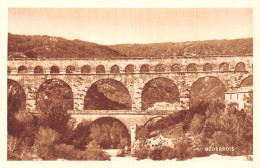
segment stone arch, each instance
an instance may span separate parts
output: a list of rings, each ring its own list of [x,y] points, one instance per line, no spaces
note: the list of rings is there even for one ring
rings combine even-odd
[[[156,64],[155,71],[156,72],[165,72],[165,66],[162,64],[158,64],[157,66]]]
[[[130,64],[126,66],[125,69],[125,73],[134,73],[135,68],[133,64]]]
[[[99,65],[98,67],[97,65],[96,72],[97,73],[105,73],[105,69],[104,65]]]
[[[120,69],[118,65],[113,65],[110,70],[110,73],[120,73]]]
[[[7,94],[8,101],[7,99],[8,105],[8,113],[9,111],[13,111],[17,112],[20,109],[25,109],[26,107],[26,95],[24,90],[22,86],[16,81],[9,79],[8,78],[7,85]]]
[[[220,64],[219,67],[219,71],[222,72],[229,71],[229,64],[225,62],[224,62]]]
[[[175,64],[171,66],[171,72],[180,72],[181,70],[181,66],[179,64]]]
[[[18,73],[27,73],[27,68],[23,65],[21,66],[19,66],[18,69]]]
[[[246,87],[253,86],[253,75],[249,75],[249,76],[242,80],[239,86],[240,87]]]
[[[58,79],[50,79],[43,82],[38,89],[36,95],[36,108],[42,111],[43,112],[45,112],[49,110],[54,106],[59,105],[61,105],[63,109],[67,110],[71,110],[74,108],[73,95],[72,89],[65,81]]]
[[[245,71],[245,64],[242,62],[238,62],[240,63],[237,63],[235,67],[235,71]]]
[[[37,74],[42,74],[43,72],[43,68],[40,66],[36,66],[34,69],[34,73]]]
[[[67,66],[66,71],[67,74],[70,74],[75,72],[75,67],[70,65],[71,66]]]
[[[11,73],[11,69],[8,65],[7,69],[7,73],[10,74]]]
[[[19,129],[16,124],[17,120],[15,116],[15,114],[19,112],[21,110],[25,110],[26,108],[26,94],[22,86],[17,82],[13,80],[9,79],[8,78],[7,85],[7,113],[8,118],[7,123],[8,133],[17,135],[17,129]]]
[[[213,71],[213,65],[210,63],[205,63],[203,67],[203,71]]]
[[[131,140],[130,135],[128,129],[124,123],[118,119],[117,118],[109,117],[102,117],[95,120],[90,124],[88,128],[89,132],[89,138],[88,136],[89,141],[95,140],[102,148],[107,149],[121,149],[125,147],[126,146],[130,146]]]
[[[187,67],[187,72],[192,72],[197,71],[197,65],[194,63],[190,63]]]
[[[84,109],[91,110],[131,110],[132,106],[131,96],[130,95],[128,90],[125,86],[124,84],[119,81],[113,79],[105,78],[107,79],[102,79],[97,81],[91,85],[86,94],[84,101]]]
[[[60,69],[56,66],[52,66],[50,69],[50,73],[60,73]]]
[[[152,118],[151,118],[147,121],[146,122],[144,125],[144,128],[148,126],[148,124],[149,124],[156,119],[160,119],[164,117],[165,116],[157,116]]]
[[[84,65],[81,69],[81,73],[90,73],[91,71],[91,67],[88,65]]]
[[[156,103],[163,103],[161,102],[172,103],[179,102],[180,98],[179,97],[179,90],[176,84],[170,79],[162,77],[158,77],[147,82],[144,87],[142,92],[141,101],[141,108],[142,110],[146,110],[149,108],[154,107],[152,106]]]
[[[147,64],[143,64],[140,68],[140,72],[142,73],[146,73],[150,72],[150,66]]]
[[[189,103],[190,107],[193,107],[199,105],[199,103],[203,102],[218,101],[222,103],[224,103],[225,99],[225,93],[227,90],[225,85],[221,80],[216,77],[210,76],[206,76],[208,77],[204,77],[200,78],[193,83],[190,90],[190,95],[189,93],[190,98]]]

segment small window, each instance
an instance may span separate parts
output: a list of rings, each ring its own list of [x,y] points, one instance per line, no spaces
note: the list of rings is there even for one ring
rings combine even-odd
[[[140,71],[142,73],[146,73],[150,71],[149,65],[147,64],[145,64],[141,66]]]
[[[172,72],[177,72],[181,71],[181,66],[178,64],[174,64],[173,66],[172,64],[171,71]]]
[[[197,65],[194,63],[192,63],[187,66],[187,70],[188,72],[192,72],[197,71]]]
[[[236,64],[235,71],[245,71],[245,64],[242,62],[240,62]]]
[[[105,73],[105,69],[104,65],[99,65],[96,69],[96,73]]]
[[[70,74],[75,72],[75,67],[73,66],[68,66],[66,69],[66,73]]]
[[[81,73],[90,73],[91,71],[91,67],[87,65],[83,66],[81,69]]]
[[[52,66],[50,69],[50,73],[60,73],[59,68],[56,66]]]
[[[118,65],[113,65],[110,70],[110,73],[120,73],[120,70]]]
[[[133,73],[134,71],[134,65],[130,64],[131,65],[127,65],[125,68],[125,73]]]
[[[37,74],[42,74],[43,72],[43,68],[40,66],[36,66],[34,69],[34,73]]]
[[[162,64],[158,64],[155,68],[155,72],[165,72],[165,66]]]
[[[206,63],[205,65],[204,63],[203,70],[204,71],[213,71],[213,67],[212,64],[208,63]]]
[[[220,63],[219,70],[220,72],[229,71],[229,64],[227,63],[222,63],[221,65]]]
[[[18,67],[18,73],[27,73],[27,68],[25,66],[22,66]]]

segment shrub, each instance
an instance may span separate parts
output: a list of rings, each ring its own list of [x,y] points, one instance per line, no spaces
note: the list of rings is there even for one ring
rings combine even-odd
[[[59,103],[54,103],[50,104],[49,108],[43,114],[39,116],[39,125],[40,125],[47,128],[48,127],[60,133],[61,133],[60,140],[61,143],[68,143],[68,142],[71,138],[76,122],[76,120],[70,117],[70,116],[67,112],[66,105],[62,104],[62,102],[57,102]]]
[[[96,141],[92,141],[87,145],[87,149],[85,150],[87,154],[86,156],[88,157],[84,160],[110,160],[110,155],[105,152],[98,144]]]
[[[57,158],[69,160],[110,160],[110,156],[98,146],[97,147],[96,143],[91,142],[89,148],[88,148],[85,150],[83,150],[75,149],[74,146],[65,144],[59,144],[55,145],[55,155]]]
[[[33,152],[38,156],[44,160],[54,160],[58,157],[55,157],[55,144],[57,144],[59,142],[60,134],[56,131],[50,128],[48,128],[40,127],[38,132],[35,136],[34,146],[33,147]]]
[[[207,113],[207,118],[205,122],[205,126],[203,132],[204,137],[207,139],[209,146],[234,147],[235,149],[234,151],[216,152],[220,154],[231,155],[248,155],[253,154],[253,124],[251,118],[248,114],[253,114],[247,112],[243,110],[237,111],[236,104],[231,104],[224,109],[219,105],[217,104],[213,104],[209,106]]]
[[[159,147],[153,149],[152,150],[149,154],[149,158],[151,158],[153,160],[163,160],[163,156],[162,155],[163,149]]]
[[[146,159],[149,157],[149,148],[147,147],[139,147],[137,148],[136,148],[134,152],[134,156],[139,160]]]
[[[150,131],[145,128],[144,126],[139,126],[141,127],[137,127],[136,132],[136,139],[145,138],[147,138],[149,136],[150,132]]]
[[[189,129],[192,133],[197,134],[201,133],[202,129],[203,130],[205,122],[206,117],[202,115],[197,114],[196,113],[190,123],[190,127]]]
[[[177,160],[184,160],[190,158],[191,158],[192,148],[190,145],[192,145],[188,142],[182,141],[183,142],[178,142],[175,147],[176,152],[176,156]]]
[[[31,151],[30,149],[34,142],[34,138],[38,128],[37,124],[37,120],[36,117],[29,113],[25,111],[20,111],[16,113],[15,113],[13,118],[14,120],[10,125],[12,125],[12,131],[8,130],[8,135],[7,139],[8,147],[7,149],[8,153],[7,158],[8,156],[8,160],[28,160],[32,157],[30,155]]]
[[[18,151],[22,150],[21,149],[21,140],[18,138],[14,136],[8,135],[7,142],[7,156],[8,160],[20,160],[20,155],[19,157]]]
[[[163,146],[162,149],[162,158],[163,160],[170,159],[170,160],[176,158],[176,150],[173,148],[167,146]]]
[[[68,144],[72,144],[73,145],[77,148],[81,150],[82,150],[86,149],[85,145],[87,144],[87,140],[86,140],[90,133],[89,132],[88,126],[89,126],[92,121],[90,120],[82,119],[81,123],[79,123],[75,129],[73,131],[71,136],[68,141]]]

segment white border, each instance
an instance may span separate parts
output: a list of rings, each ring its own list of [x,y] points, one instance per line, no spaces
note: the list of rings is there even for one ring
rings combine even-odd
[[[57,167],[61,168],[65,167],[70,168],[75,167],[79,168],[84,167],[158,167],[210,167],[214,168],[217,167],[260,167],[260,148],[259,144],[260,140],[259,132],[260,124],[260,116],[259,112],[260,110],[257,103],[260,99],[259,94],[259,77],[258,72],[260,72],[258,64],[260,57],[260,45],[259,41],[260,33],[260,1],[256,0],[181,0],[183,1],[175,0],[107,0],[55,0],[57,1],[49,0],[14,0],[10,1],[4,0],[0,0],[0,50],[1,54],[0,69],[0,77],[1,87],[0,98],[1,96],[0,107],[0,138],[1,136],[0,145],[0,168],[5,167],[9,168],[48,167]],[[7,54],[8,10],[9,7],[32,8],[40,8],[44,7],[59,8],[253,8],[254,16],[254,161],[208,161],[204,162],[198,161],[152,161],[146,160],[140,161],[126,162],[122,163],[109,161],[7,161],[7,135],[7,115],[6,111],[7,107],[6,93],[7,83]]]

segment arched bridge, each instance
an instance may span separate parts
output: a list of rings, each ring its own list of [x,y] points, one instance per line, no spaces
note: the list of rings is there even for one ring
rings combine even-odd
[[[212,56],[190,57],[181,56],[183,57],[161,58],[115,58],[107,60],[103,59],[80,59],[76,60],[68,59],[38,59],[16,60],[8,60],[8,80],[16,81],[24,90],[26,97],[26,109],[33,111],[41,111],[37,102],[37,96],[42,85],[51,80],[58,80],[64,82],[71,91],[73,105],[69,111],[76,119],[89,118],[94,120],[103,116],[113,116],[123,122],[128,128],[135,123],[143,124],[150,119],[159,115],[166,115],[175,111],[187,108],[198,101],[196,96],[200,93],[200,99],[206,98],[210,94],[210,90],[205,89],[209,83],[206,82],[210,80],[223,90],[228,91],[238,86],[253,75],[253,56]],[[126,105],[124,110],[91,109],[87,103],[89,90],[101,82],[109,84],[109,81],[114,81],[126,93],[125,100]],[[167,102],[175,105],[174,110],[167,111],[147,111],[157,102]],[[117,94],[113,89],[109,94]],[[124,95],[116,95],[117,98]],[[219,95],[220,97],[225,95]]]

